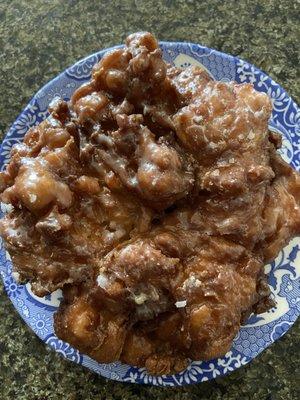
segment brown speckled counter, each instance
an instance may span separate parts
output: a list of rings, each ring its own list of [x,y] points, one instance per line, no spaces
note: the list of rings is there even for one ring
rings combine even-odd
[[[167,0],[163,1],[125,0],[121,1],[71,0],[6,0],[0,0],[0,133],[2,137],[16,117],[37,89],[65,68],[84,56],[103,48],[122,42],[127,33],[139,30],[151,30],[162,40],[186,40],[200,43],[241,57],[263,69],[285,88],[298,103],[300,99],[299,68],[299,20],[300,4],[298,0],[264,1],[195,1],[187,0],[183,1]],[[97,399],[132,400],[144,399],[151,400],[225,399],[258,400],[296,400],[300,398],[300,375],[299,371],[300,325],[298,321],[288,333],[248,365],[223,378],[203,384],[180,388],[166,389],[125,384],[105,380],[83,368],[66,361],[46,347],[27,327],[12,306],[1,286],[0,293],[0,400],[48,400],[52,399],[79,400]]]

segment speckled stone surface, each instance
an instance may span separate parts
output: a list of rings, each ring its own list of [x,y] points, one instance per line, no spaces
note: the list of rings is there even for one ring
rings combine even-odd
[[[200,43],[241,57],[263,69],[285,88],[298,103],[300,99],[299,66],[299,20],[300,4],[298,0],[264,1],[188,1],[101,0],[41,0],[0,0],[0,133],[1,139],[10,125],[38,88],[65,68],[84,56],[103,48],[122,42],[127,34],[139,30],[151,30],[162,40],[186,40]],[[299,363],[300,325],[299,320],[288,333],[247,366],[242,368],[228,376],[211,382],[182,388],[166,389],[118,383],[106,380],[82,368],[64,360],[57,354],[49,350],[29,329],[17,314],[0,286],[0,400],[37,400],[63,399],[70,400],[109,399],[136,400],[140,399],[155,400],[221,399],[262,400],[296,400],[300,398],[300,367]]]

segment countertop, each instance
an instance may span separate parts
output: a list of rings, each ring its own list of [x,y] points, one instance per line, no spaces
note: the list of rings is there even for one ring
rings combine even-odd
[[[300,99],[299,69],[299,1],[284,0],[278,1],[216,1],[177,1],[167,0],[163,1],[125,0],[121,1],[73,0],[6,0],[0,0],[0,134],[2,138],[10,125],[38,88],[80,58],[98,50],[122,42],[128,33],[140,30],[148,30],[155,33],[160,40],[185,40],[199,43],[246,59],[264,70],[286,89],[298,103]],[[299,320],[285,336],[270,347],[248,365],[223,378],[214,381],[182,388],[167,389],[118,383],[106,380],[84,369],[65,360],[47,348],[27,327],[16,312],[0,286],[0,398],[4,400],[16,399],[41,400],[59,399],[72,400],[104,399],[125,400],[146,400],[224,399],[295,400],[300,398],[299,350],[300,346],[300,325]]]

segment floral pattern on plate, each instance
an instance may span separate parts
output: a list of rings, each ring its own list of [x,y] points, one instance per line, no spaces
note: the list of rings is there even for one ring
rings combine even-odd
[[[8,295],[21,316],[37,335],[49,346],[64,357],[76,363],[84,366],[107,378],[128,382],[161,386],[178,386],[206,381],[226,374],[246,364],[287,331],[300,314],[300,238],[295,238],[266,269],[269,275],[269,283],[278,306],[261,315],[251,316],[235,338],[231,351],[221,358],[204,362],[199,361],[191,362],[185,371],[178,374],[163,376],[150,376],[144,368],[138,368],[120,363],[101,364],[82,354],[55,336],[53,329],[53,316],[62,294],[58,291],[41,299],[33,294],[29,285],[19,285],[15,280],[9,255],[0,241],[0,272]],[[272,98],[273,112],[269,125],[270,129],[283,134],[283,147],[280,151],[284,158],[295,168],[300,170],[300,110],[284,90],[266,74],[252,65],[235,57],[193,43],[174,43],[162,42],[163,57],[166,61],[177,66],[186,67],[190,65],[197,65],[208,71],[214,79],[224,81],[251,82],[257,90],[267,93]],[[0,154],[0,167],[2,171],[9,160],[10,149],[16,142],[20,142],[29,128],[41,122],[47,115],[47,107],[50,101],[58,95],[68,100],[74,90],[89,79],[93,65],[100,60],[108,49],[94,54],[76,63],[43,87],[33,98],[11,127],[2,143]],[[1,205],[0,214],[6,212],[6,207]]]

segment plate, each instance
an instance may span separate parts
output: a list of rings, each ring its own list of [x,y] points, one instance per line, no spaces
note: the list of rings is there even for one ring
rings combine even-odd
[[[278,306],[259,316],[252,316],[240,330],[231,349],[224,357],[205,362],[198,361],[190,363],[186,370],[178,374],[161,376],[151,376],[143,369],[119,363],[100,364],[75,349],[55,336],[53,328],[53,315],[58,306],[61,296],[59,291],[40,299],[33,294],[29,284],[19,285],[14,281],[11,260],[1,241],[0,254],[0,271],[7,293],[20,315],[35,333],[49,346],[67,359],[84,366],[105,377],[119,381],[162,386],[177,386],[206,381],[226,374],[246,364],[286,332],[300,315],[300,238],[295,238],[281,252],[275,261],[265,267],[269,277],[269,284]],[[267,93],[273,101],[273,112],[269,123],[270,129],[282,134],[283,140],[282,156],[296,169],[300,171],[300,110],[284,90],[266,74],[252,65],[238,58],[196,44],[186,43],[160,42],[164,59],[178,67],[186,67],[190,65],[197,65],[206,70],[214,79],[224,81],[249,82],[253,84],[256,90]],[[76,88],[89,79],[92,67],[110,49],[106,49],[90,56],[76,63],[39,90],[13,124],[3,141],[0,153],[0,167],[2,171],[9,160],[9,155],[12,145],[20,141],[29,128],[40,123],[47,115],[47,106],[54,97],[59,96],[68,100]],[[1,205],[1,213],[5,212],[5,206]]]

